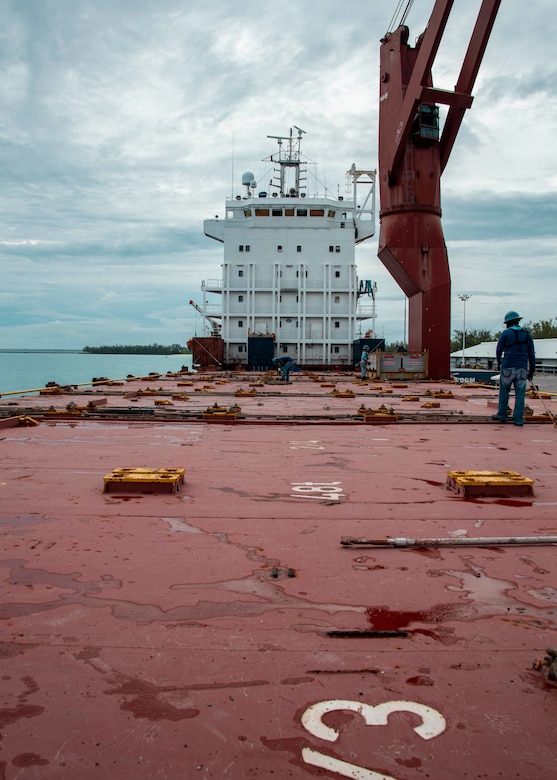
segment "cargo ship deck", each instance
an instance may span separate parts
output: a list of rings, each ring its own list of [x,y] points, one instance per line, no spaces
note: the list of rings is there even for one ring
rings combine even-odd
[[[526,399],[532,413],[523,427],[493,423],[497,389],[440,382],[366,382],[334,372],[322,375],[294,374],[290,385],[256,374],[155,375],[0,398],[1,496],[2,500],[0,778],[242,778],[456,778],[555,778],[554,712],[557,689],[547,648],[557,647],[557,591],[554,562],[557,521],[556,395]],[[501,483],[489,478],[504,471],[519,475]]]

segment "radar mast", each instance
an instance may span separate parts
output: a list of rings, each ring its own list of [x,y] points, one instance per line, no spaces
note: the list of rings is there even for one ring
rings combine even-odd
[[[281,197],[299,197],[301,182],[306,180],[301,175],[302,170],[301,149],[301,143],[302,135],[307,132],[296,126],[291,127],[289,136],[281,136],[269,135],[266,137],[276,139],[279,147],[278,153],[264,159],[265,162],[270,161],[274,163],[278,163],[278,169],[275,169],[280,176],[278,185],[271,181],[270,186],[279,187]],[[287,169],[294,169],[294,185],[287,188]],[[294,136],[293,130],[297,130],[297,136]]]

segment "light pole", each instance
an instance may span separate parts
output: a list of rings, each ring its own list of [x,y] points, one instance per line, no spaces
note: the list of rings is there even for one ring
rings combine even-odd
[[[462,343],[462,367],[464,367],[465,356],[466,340],[466,303],[471,296],[468,294],[461,294],[457,297],[463,302],[463,320]]]

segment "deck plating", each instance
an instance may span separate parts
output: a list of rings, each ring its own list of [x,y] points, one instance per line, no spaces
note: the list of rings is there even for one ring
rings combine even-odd
[[[557,608],[552,545],[466,546],[476,538],[541,537],[552,533],[557,502],[554,427],[529,422],[523,429],[483,424],[496,390],[456,388],[453,398],[439,401],[463,424],[399,419],[393,426],[371,427],[356,419],[359,406],[381,406],[380,393],[335,376],[336,387],[351,386],[357,398],[331,399],[330,390],[304,376],[265,395],[242,399],[241,419],[223,427],[195,419],[214,404],[228,410],[247,376],[229,377],[223,386],[205,376],[191,381],[206,390],[175,401],[173,409],[155,407],[154,400],[175,394],[179,379],[160,377],[153,394],[134,402],[123,396],[140,384],[99,388],[109,407],[125,412],[135,403],[136,413],[119,422],[98,410],[77,416],[35,415],[40,425],[4,427],[1,439],[4,468],[1,489],[3,534],[0,661],[3,697],[0,765],[6,780],[15,780],[24,767],[38,778],[158,777],[243,778],[381,776],[407,780],[419,771],[436,780],[483,773],[550,780],[557,756],[552,732],[555,688],[546,663],[532,669],[532,661],[556,644]],[[445,487],[448,470],[514,470],[534,480],[536,496],[464,498]],[[146,465],[187,469],[187,479],[177,493],[103,492],[103,478],[111,469]],[[16,418],[28,405],[63,412],[70,399],[85,408],[91,393],[79,392],[0,403],[0,409]],[[454,546],[366,549],[338,544],[348,533],[357,539],[455,540]],[[401,415],[408,413],[402,397],[436,387],[417,383],[389,394],[388,405]],[[258,423],[262,410],[281,424]]]

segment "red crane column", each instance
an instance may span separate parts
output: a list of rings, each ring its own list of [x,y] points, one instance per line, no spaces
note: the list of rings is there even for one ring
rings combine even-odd
[[[472,103],[471,92],[501,0],[483,0],[456,87],[454,92],[433,88],[431,70],[454,0],[436,0],[428,25],[414,48],[408,45],[409,29],[403,25],[382,40],[380,57],[379,168],[381,210],[378,256],[409,299],[409,351],[429,351],[429,377],[439,379],[449,378],[450,326],[450,271],[441,222],[440,180],[465,111]],[[436,103],[447,104],[449,108],[442,135],[439,139],[438,109]]]

